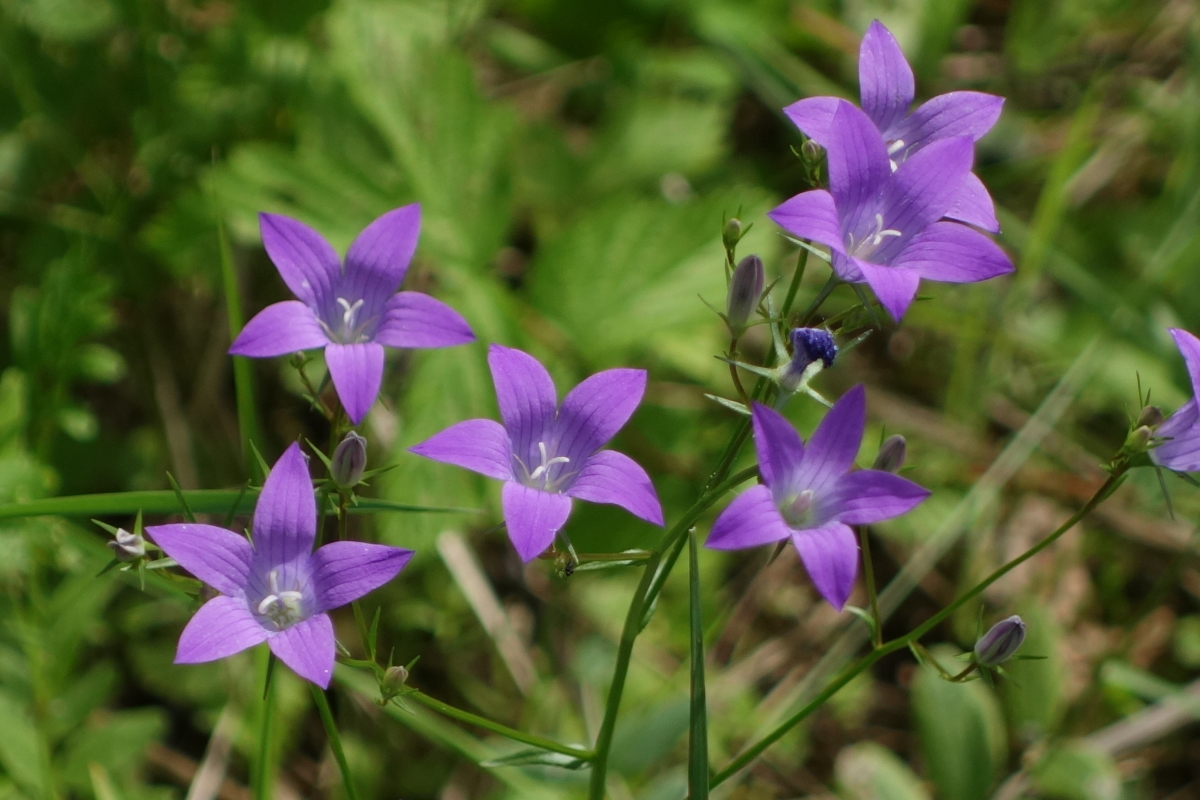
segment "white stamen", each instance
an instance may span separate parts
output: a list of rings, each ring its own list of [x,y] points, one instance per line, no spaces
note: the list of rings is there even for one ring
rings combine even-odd
[[[550,467],[560,463],[565,464],[570,463],[570,459],[563,456],[557,456],[553,458],[548,458],[547,450],[544,442],[539,441],[538,446],[541,460],[541,464],[530,473],[530,480],[535,481],[547,473]]]
[[[902,140],[898,139],[890,143],[887,148],[887,152],[889,156],[894,155],[905,147],[906,143]]]
[[[875,215],[876,225],[876,231],[871,241],[873,246],[878,246],[882,241],[883,237],[888,236],[901,236],[902,232],[892,229],[883,229],[883,221],[882,214],[878,213]]]
[[[260,601],[257,607],[257,613],[261,616],[267,617],[279,631],[301,621],[303,600],[303,595],[297,584],[296,590],[280,590],[278,570],[272,570],[268,575],[268,585],[270,593]]]
[[[808,523],[814,504],[814,493],[812,489],[807,489],[790,498],[785,502],[780,510],[786,521],[792,525],[802,525]]]

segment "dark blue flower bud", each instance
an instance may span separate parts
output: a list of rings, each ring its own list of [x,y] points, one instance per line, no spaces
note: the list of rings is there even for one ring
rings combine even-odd
[[[781,386],[787,391],[795,391],[809,367],[818,360],[822,362],[822,368],[827,368],[833,365],[837,352],[837,346],[832,335],[826,330],[814,328],[796,328],[791,331],[792,357],[790,362],[784,369],[780,381]]]
[[[115,539],[106,543],[108,547],[114,551],[115,558],[123,563],[133,561],[144,556],[146,552],[145,538],[137,534],[129,532],[123,529],[117,529]]]
[[[974,647],[976,661],[982,666],[989,667],[996,666],[1008,660],[1020,647],[1026,638],[1026,625],[1019,616],[1014,615],[997,623],[982,636]]]
[[[367,440],[351,429],[345,436],[335,450],[331,462],[330,470],[333,481],[339,488],[348,489],[358,484],[364,471],[367,460]]]
[[[889,437],[884,441],[880,448],[873,466],[874,469],[892,473],[897,473],[904,464],[906,457],[906,439],[901,435],[897,434]]]
[[[763,261],[756,255],[750,255],[740,261],[733,272],[728,291],[726,320],[732,336],[738,338],[745,331],[748,321],[758,306],[764,287],[765,279]]]
[[[724,247],[728,250],[732,251],[737,245],[743,233],[743,226],[738,218],[730,218],[726,222],[722,231],[722,239]]]

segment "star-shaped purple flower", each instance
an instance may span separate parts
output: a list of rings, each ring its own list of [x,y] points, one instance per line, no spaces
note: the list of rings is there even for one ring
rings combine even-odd
[[[1197,407],[1197,397],[1200,393],[1200,339],[1183,329],[1169,329],[1184,359],[1192,385],[1193,397],[1157,427],[1154,433],[1156,439],[1165,439],[1164,443],[1150,450],[1150,458],[1154,463],[1177,472],[1200,472],[1200,412]]]
[[[884,143],[875,127],[862,111],[845,100],[839,100],[829,129],[837,144],[828,149],[829,191],[813,190],[793,197],[768,214],[777,224],[799,237],[830,247],[833,269],[843,281],[868,283],[893,318],[899,321],[914,298],[921,278],[954,283],[982,281],[1012,271],[1014,266],[1002,250],[984,234],[965,225],[943,220],[970,169],[974,149],[970,137],[943,138],[926,146],[892,172]]]
[[[934,97],[909,114],[915,92],[913,73],[896,39],[880,22],[874,20],[861,42],[859,62],[860,91],[862,108],[883,137],[892,168],[896,169],[908,158],[935,141],[966,136],[975,142],[986,134],[999,118],[1005,99],[994,95],[970,91],[956,91]],[[839,99],[834,97],[804,98],[783,110],[799,129],[827,150],[836,145],[837,137],[833,130],[833,119]],[[972,173],[968,173],[945,216],[995,232],[1000,231],[992,200],[981,181]]]
[[[762,483],[739,495],[717,518],[705,546],[725,550],[748,548],[791,539],[819,593],[836,608],[841,611],[855,583],[859,548],[850,525],[869,524],[904,514],[924,500],[930,493],[915,483],[890,473],[869,469],[850,472],[862,439],[865,422],[865,391],[859,385],[842,397],[825,416],[806,447],[793,427],[778,413],[756,402],[753,409],[753,429]]]
[[[413,291],[398,292],[417,244],[420,225],[420,204],[411,204],[386,213],[367,226],[352,243],[343,262],[322,235],[296,220],[281,215],[259,214],[264,246],[287,286],[299,300],[271,304],[250,320],[229,349],[229,354],[260,358],[272,357],[323,347],[329,372],[341,402],[354,425],[360,423],[378,394],[383,376],[384,346],[403,348],[437,348],[472,342],[475,337],[465,320],[449,306],[427,295]]]
[[[641,519],[661,526],[664,518],[656,492],[646,472],[630,458],[618,452],[598,449],[624,426],[640,402],[646,387],[646,371],[633,369],[612,369],[592,375],[570,391],[559,406],[553,380],[540,362],[523,351],[492,344],[488,356],[503,425],[485,418],[463,421],[410,448],[411,452],[431,459],[460,466],[504,482],[501,500],[509,537],[521,558],[527,563],[547,549],[570,514],[572,498],[620,506]]]
[[[352,541],[332,542],[312,552],[317,526],[317,509],[306,459],[298,445],[293,443],[271,469],[256,505],[253,520],[253,545],[237,533],[216,526],[191,523],[147,527],[146,532],[179,565],[221,593],[198,609],[181,634],[174,663],[198,663],[221,659],[266,641],[273,653],[301,677],[325,688],[330,684],[335,657],[335,640],[329,611],[359,598],[394,578],[413,556],[410,550]]]

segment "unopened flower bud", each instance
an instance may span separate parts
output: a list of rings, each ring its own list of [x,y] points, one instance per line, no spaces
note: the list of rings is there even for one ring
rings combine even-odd
[[[796,391],[806,371],[815,362],[820,360],[825,368],[831,367],[837,355],[837,346],[832,334],[822,329],[814,328],[795,328],[790,335],[793,350],[791,360],[784,369],[780,378],[780,385],[786,391]]]
[[[127,531],[123,529],[118,529],[115,535],[115,539],[106,543],[108,547],[114,551],[115,558],[123,563],[133,561],[144,556],[146,552],[146,544],[142,536]]]
[[[1159,407],[1151,405],[1147,405],[1142,410],[1134,427],[1147,427],[1154,431],[1164,420],[1164,415]]]
[[[740,240],[743,230],[742,224],[738,218],[730,218],[724,225],[722,233],[722,239],[724,247],[728,250],[733,250]]]
[[[382,690],[386,696],[393,697],[398,694],[404,689],[409,673],[408,669],[404,666],[400,665],[396,665],[388,668],[385,672],[382,681]]]
[[[1153,438],[1153,430],[1149,427],[1143,425],[1132,430],[1125,441],[1125,449],[1133,453],[1140,453],[1145,451]]]
[[[823,149],[818,143],[811,139],[807,139],[801,146],[801,152],[804,159],[811,164],[816,164],[821,158],[823,154]]]
[[[756,255],[751,255],[742,259],[735,268],[729,286],[727,302],[727,321],[731,334],[736,338],[743,333],[751,316],[758,306],[764,287],[765,279],[763,261]]]
[[[906,460],[906,439],[901,435],[897,434],[889,437],[884,441],[880,448],[873,466],[875,470],[896,473],[900,470]]]
[[[980,638],[974,647],[976,661],[982,666],[991,667],[1001,664],[1013,656],[1025,640],[1026,634],[1026,625],[1019,616],[1014,615],[997,623]]]
[[[333,481],[339,488],[346,489],[351,488],[359,483],[365,468],[367,460],[367,440],[356,432],[352,430],[347,433],[335,450],[331,462],[330,470]]]

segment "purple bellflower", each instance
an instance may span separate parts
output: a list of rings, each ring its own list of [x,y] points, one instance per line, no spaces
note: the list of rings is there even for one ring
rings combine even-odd
[[[598,449],[624,426],[642,399],[646,384],[645,370],[613,369],[594,374],[575,387],[559,405],[552,379],[541,363],[523,351],[492,344],[487,355],[503,424],[487,419],[464,420],[410,448],[411,452],[438,461],[453,464],[503,481],[502,506],[509,537],[521,558],[527,563],[547,549],[570,514],[572,498],[620,506],[641,519],[661,526],[664,518],[656,492],[646,472],[630,458],[615,451]]]
[[[793,197],[768,214],[775,222],[796,236],[830,247],[833,270],[845,281],[869,284],[887,311],[898,322],[915,296],[921,278],[954,283],[981,281],[1013,271],[1013,265],[1003,251],[985,235],[965,225],[942,220],[969,171],[974,152],[970,137],[944,138],[927,145],[892,172],[883,139],[863,112],[848,102],[839,100],[829,128],[834,139],[828,151],[829,190],[813,190]]]
[[[231,355],[265,358],[323,347],[331,379],[345,410],[354,424],[359,424],[379,393],[384,367],[384,346],[403,348],[436,348],[474,342],[474,335],[464,319],[449,306],[427,295],[413,291],[398,292],[417,244],[420,224],[420,204],[411,204],[386,213],[367,226],[349,247],[344,262],[322,236],[299,221],[281,215],[259,214],[263,245],[287,286],[298,299],[269,305],[250,320],[229,349]]]
[[[904,514],[930,495],[926,489],[897,475],[872,469],[849,472],[861,443],[865,421],[865,391],[860,385],[841,398],[820,423],[806,447],[791,424],[778,413],[758,403],[753,407],[753,430],[762,484],[743,492],[717,517],[705,546],[728,551],[778,542],[790,538],[819,593],[839,611],[844,607],[853,587],[857,573],[858,547],[851,525],[869,524]]]
[[[1200,472],[1200,413],[1197,408],[1196,396],[1200,394],[1200,339],[1183,329],[1169,329],[1184,359],[1192,385],[1193,397],[1157,427],[1154,433],[1155,438],[1165,440],[1162,444],[1149,451],[1150,458],[1154,463],[1177,472]]]
[[[325,688],[330,684],[335,658],[335,639],[328,611],[353,601],[394,578],[413,556],[410,550],[352,541],[331,542],[312,552],[317,526],[316,502],[305,456],[294,442],[271,469],[258,500],[253,517],[253,544],[235,532],[205,524],[174,524],[148,527],[145,532],[186,570],[221,593],[201,607],[180,634],[175,664],[201,663],[221,659],[266,641],[277,657],[304,679]]]
[[[862,108],[885,141],[891,168],[895,170],[908,158],[933,142],[948,138],[967,137],[974,143],[988,132],[999,118],[1005,99],[994,95],[970,91],[956,91],[934,97],[909,114],[915,92],[913,73],[893,35],[879,21],[874,21],[862,40],[859,59],[859,77]],[[837,136],[833,128],[833,118],[840,100],[834,97],[814,97],[801,100],[783,110],[799,129],[827,150],[836,145]],[[984,185],[973,173],[968,172],[945,215],[992,232],[1000,231],[993,203]]]

